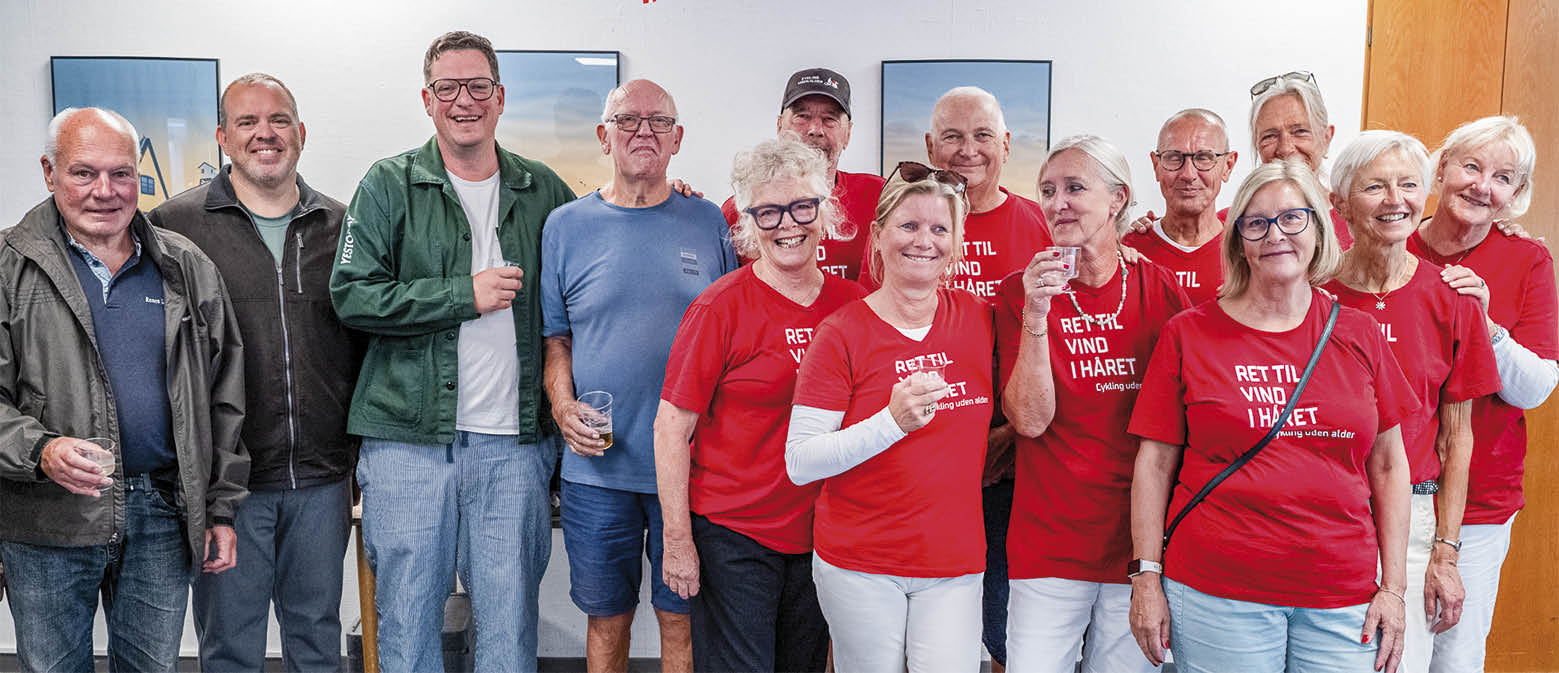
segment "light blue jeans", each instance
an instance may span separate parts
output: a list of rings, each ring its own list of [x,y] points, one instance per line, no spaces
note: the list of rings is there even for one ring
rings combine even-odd
[[[1221,673],[1231,671],[1246,673],[1368,673],[1373,671],[1379,635],[1373,635],[1369,644],[1360,643],[1368,604],[1329,609],[1285,607],[1222,598],[1206,594],[1167,578],[1162,581],[1171,613],[1170,646],[1177,671],[1188,673]]]
[[[428,445],[364,438],[356,474],[363,494],[363,530],[367,555],[376,577],[380,666],[385,671],[443,671],[440,637],[445,599],[453,589],[456,570],[471,597],[476,640],[475,667],[482,671],[532,671],[536,670],[539,586],[549,558],[551,546],[549,480],[556,458],[556,443],[550,437],[536,444],[520,444],[515,437],[459,432],[450,445]]]

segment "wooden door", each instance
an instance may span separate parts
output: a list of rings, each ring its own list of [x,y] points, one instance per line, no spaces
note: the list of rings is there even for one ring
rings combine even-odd
[[[1501,577],[1501,589],[1485,662],[1489,671],[1559,671],[1559,603],[1554,574],[1559,565],[1559,455],[1559,392],[1544,405],[1527,413],[1529,439],[1524,486],[1527,505],[1514,524],[1512,543]],[[1552,251],[1559,242],[1559,87],[1559,51],[1554,50],[1555,36],[1559,36],[1559,0],[1510,0],[1502,102],[1502,113],[1518,115],[1534,136],[1538,148],[1532,207],[1519,221],[1536,236],[1545,236]]]
[[[1551,245],[1559,244],[1559,50],[1553,49],[1554,36],[1559,34],[1559,0],[1370,0],[1370,44],[1367,49],[1363,128],[1394,128],[1418,137],[1433,151],[1451,129],[1464,122],[1498,113],[1519,115],[1537,140],[1538,160],[1532,207],[1520,221],[1534,236],[1545,236]],[[1524,485],[1528,505],[1517,518],[1503,574],[1486,663],[1487,671],[1559,671],[1559,604],[1554,576],[1559,556],[1559,405],[1557,393],[1544,405],[1527,413],[1529,442]]]

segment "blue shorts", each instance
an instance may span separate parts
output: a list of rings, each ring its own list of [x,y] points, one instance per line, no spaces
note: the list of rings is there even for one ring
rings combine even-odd
[[[663,535],[659,501],[657,495],[618,490],[573,482],[564,479],[561,488],[561,524],[569,563],[571,584],[570,597],[577,607],[589,616],[604,617],[632,612],[638,605],[642,571],[641,556],[648,556],[651,572],[651,603],[656,610],[687,615],[691,606],[664,583],[662,572]]]

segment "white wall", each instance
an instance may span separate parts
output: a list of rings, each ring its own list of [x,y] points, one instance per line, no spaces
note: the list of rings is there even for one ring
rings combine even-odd
[[[785,76],[803,66],[826,65],[847,75],[855,91],[855,130],[841,164],[847,171],[877,171],[881,59],[954,58],[1053,59],[1052,139],[1087,131],[1112,140],[1131,158],[1140,208],[1163,209],[1147,158],[1163,118],[1184,106],[1215,109],[1231,123],[1232,145],[1243,154],[1233,185],[1249,170],[1248,85],[1262,77],[1298,69],[1314,71],[1326,96],[1339,147],[1355,134],[1360,119],[1366,0],[1318,0],[1297,4],[1230,0],[1037,2],[1033,0],[897,0],[893,2],[710,0],[538,0],[383,1],[275,0],[265,3],[175,0],[99,1],[8,0],[0,4],[0,89],[8,100],[0,109],[7,158],[0,162],[0,226],[9,226],[46,195],[38,162],[50,109],[49,56],[54,55],[219,57],[224,79],[259,69],[284,79],[298,97],[310,137],[299,168],[316,188],[346,201],[371,161],[424,142],[433,130],[418,100],[421,56],[432,36],[456,27],[481,32],[500,49],[620,49],[622,78],[649,77],[676,95],[688,134],[670,170],[719,200],[730,193],[728,174],[732,153],[771,135]]]
[[[499,49],[598,49],[622,51],[621,78],[654,78],[676,96],[688,133],[671,171],[718,200],[728,195],[731,154],[772,134],[784,77],[798,68],[821,65],[836,69],[852,81],[856,117],[853,140],[840,165],[850,171],[876,172],[881,59],[1001,58],[1054,60],[1051,138],[1086,132],[1109,138],[1130,156],[1140,209],[1163,207],[1147,158],[1163,118],[1181,108],[1200,105],[1217,111],[1231,123],[1231,143],[1243,154],[1233,185],[1249,171],[1248,86],[1260,78],[1297,69],[1314,71],[1324,91],[1340,147],[1356,133],[1361,115],[1366,0],[1314,0],[1300,4],[1233,0],[1035,2],[1031,0],[897,0],[893,2],[678,0],[424,0],[251,2],[174,0],[99,1],[7,0],[0,4],[0,125],[8,152],[0,164],[0,226],[10,226],[46,195],[38,162],[50,111],[49,56],[53,55],[217,57],[225,80],[257,69],[278,76],[294,90],[310,135],[299,169],[317,189],[346,201],[371,161],[422,143],[433,132],[418,99],[422,53],[433,36],[456,27],[485,34]],[[14,636],[0,623],[0,649],[11,650]],[[1227,206],[1232,187],[1219,199]]]

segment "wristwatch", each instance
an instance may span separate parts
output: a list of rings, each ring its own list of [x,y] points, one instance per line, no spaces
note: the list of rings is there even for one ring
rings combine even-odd
[[[1162,575],[1163,571],[1163,566],[1160,562],[1156,562],[1142,559],[1136,559],[1129,562],[1127,566],[1127,576],[1130,578],[1144,573],[1151,572]]]
[[[1462,541],[1458,540],[1451,540],[1439,537],[1435,537],[1434,542],[1439,543],[1443,543],[1459,553],[1462,546]]]
[[[1495,332],[1490,337],[1491,346],[1496,345],[1508,336],[1508,330],[1502,326],[1498,326]]]

